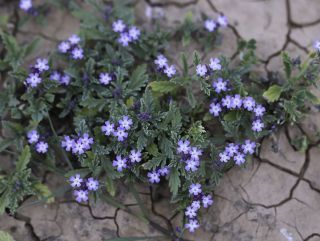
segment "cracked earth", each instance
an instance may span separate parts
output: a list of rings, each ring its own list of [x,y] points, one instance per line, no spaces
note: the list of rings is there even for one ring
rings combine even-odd
[[[208,211],[203,213],[203,225],[195,235],[187,234],[183,240],[219,241],[320,241],[320,181],[319,142],[320,115],[319,109],[311,107],[310,112],[300,124],[283,128],[263,140],[259,155],[244,168],[234,168],[225,175],[214,192],[215,203]],[[230,26],[222,32],[224,38],[221,46],[208,55],[224,54],[229,57],[236,56],[236,44],[239,39],[249,39],[253,38],[257,40],[257,54],[261,63],[265,67],[259,70],[267,76],[273,71],[281,72],[279,56],[282,50],[286,50],[294,57],[306,55],[310,49],[313,41],[320,38],[320,0],[144,0],[139,0],[134,2],[139,24],[149,26],[155,17],[168,26],[178,24],[188,12],[192,12],[194,17],[200,20],[202,14],[215,18],[221,12],[229,18]],[[137,236],[157,236],[166,233],[173,238],[164,240],[178,240],[172,233],[176,226],[180,224],[181,216],[174,212],[175,206],[168,201],[168,190],[154,190],[148,187],[137,187],[140,199],[150,220],[144,220],[134,215],[141,207],[132,193],[123,187],[117,195],[117,199],[124,203],[124,207],[114,207],[101,201],[84,205],[75,203],[70,196],[58,196],[54,204],[44,204],[32,199],[26,200],[15,216],[3,215],[0,219],[0,229],[7,231],[18,241],[73,241],[102,240],[114,237]],[[65,11],[50,11],[46,21],[51,24],[45,27],[29,23],[17,29],[15,24],[20,16],[13,6],[4,7],[0,4],[0,14],[12,12],[12,29],[21,42],[29,41],[36,35],[42,39],[42,48],[30,59],[47,54],[59,41],[64,39],[79,29],[79,23]],[[63,178],[45,173],[44,182],[53,190],[67,188]],[[296,147],[296,139],[309,140],[302,150]]]

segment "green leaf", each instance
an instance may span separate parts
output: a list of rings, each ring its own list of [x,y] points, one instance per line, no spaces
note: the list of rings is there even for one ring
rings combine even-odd
[[[280,96],[282,92],[282,88],[278,85],[274,85],[270,86],[268,90],[263,93],[263,97],[269,102],[273,102],[279,99]]]
[[[7,193],[9,192],[4,192],[4,193],[0,195],[0,215],[2,215],[5,211],[5,209],[8,205],[10,201],[9,199],[9,195]]]
[[[0,231],[0,241],[15,241],[12,236],[8,233],[3,231]]]
[[[190,86],[186,91],[187,91],[187,99],[191,108],[193,109],[196,105],[197,102]]]
[[[227,121],[236,121],[237,119],[237,113],[236,111],[232,111],[224,115],[224,120]]]
[[[186,53],[182,53],[181,60],[182,60],[183,70],[183,75],[186,76],[188,75],[189,66],[188,65],[187,58],[185,54]]]
[[[148,154],[151,154],[152,156],[156,156],[160,153],[159,152],[157,145],[155,143],[151,143],[147,148],[147,149]]]
[[[176,90],[177,86],[176,84],[168,81],[153,81],[155,82],[151,82],[149,85],[154,92],[164,93],[168,93],[173,91]]]
[[[115,187],[114,182],[110,176],[108,175],[106,178],[106,183],[105,181],[106,187],[106,188],[108,192],[111,196],[115,196],[116,191]]]
[[[38,46],[40,41],[40,39],[38,38],[34,38],[36,39],[33,39],[31,43],[30,43],[26,46],[24,48],[24,57],[25,57],[33,53]]]
[[[178,192],[179,188],[181,184],[180,178],[179,175],[179,171],[175,168],[171,168],[169,176],[169,183],[170,191],[172,192],[173,196],[176,196]]]
[[[162,159],[158,156],[156,157],[155,157],[150,160],[142,165],[144,169],[149,170],[154,169],[159,166],[162,161]]]
[[[194,66],[197,66],[199,63],[200,65],[201,59],[198,52],[196,51],[194,51],[193,56],[193,62]]]
[[[0,140],[0,152],[4,151],[5,149],[11,145],[14,141],[13,139],[7,139],[3,140]]]
[[[16,166],[16,170],[19,172],[20,172],[26,169],[27,165],[29,162],[31,157],[30,148],[28,145],[26,145],[23,150],[19,157],[18,156],[18,161]]]
[[[292,70],[292,63],[290,58],[287,52],[282,52],[282,59],[284,66],[284,68],[287,78],[290,78]]]
[[[132,74],[128,85],[128,89],[130,90],[130,93],[138,91],[143,87],[145,86],[145,85],[148,81],[148,75],[146,74],[146,70],[147,66],[145,64],[139,66],[134,70]]]
[[[7,50],[10,55],[15,55],[19,50],[20,49],[18,43],[14,37],[10,35],[6,34],[2,32],[1,34],[3,41],[4,44]]]

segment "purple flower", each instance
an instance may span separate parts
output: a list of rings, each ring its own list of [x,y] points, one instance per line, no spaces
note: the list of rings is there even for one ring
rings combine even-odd
[[[189,188],[189,194],[196,196],[200,194],[202,192],[201,185],[202,184],[197,183],[195,184],[191,184]]]
[[[100,73],[99,78],[99,82],[104,85],[108,85],[112,79],[110,75],[108,74],[110,73]]]
[[[106,121],[102,127],[101,128],[101,129],[104,134],[104,135],[109,136],[113,134],[114,132],[114,124],[112,123],[109,122],[111,121]]]
[[[220,162],[225,162],[225,163],[229,161],[230,159],[230,157],[226,151],[223,152],[219,154]]]
[[[34,67],[41,73],[41,72],[49,70],[48,60],[46,59],[40,59],[40,58],[36,60],[36,63]]]
[[[198,168],[200,164],[199,160],[187,159],[189,160],[186,160],[185,170],[188,171],[196,172],[194,171],[198,170]]]
[[[198,161],[199,160],[201,155],[202,155],[202,150],[198,148],[194,147],[193,146],[189,152],[191,159]]]
[[[256,105],[256,106],[253,111],[254,111],[256,117],[262,117],[264,114],[266,110],[265,107],[264,107],[261,105]]]
[[[83,59],[84,55],[83,54],[83,49],[79,47],[77,47],[73,49],[71,53],[72,54],[72,58],[77,60],[79,59]]]
[[[127,47],[132,40],[129,34],[127,33],[121,33],[119,39],[118,37],[118,41],[122,46]]]
[[[245,140],[245,142],[241,147],[244,153],[247,154],[253,154],[255,152],[256,144],[256,143],[252,141],[252,142],[249,140]]]
[[[75,175],[70,177],[69,181],[71,182],[70,184],[73,188],[77,187],[81,187],[81,185],[83,181],[83,180],[80,175],[81,174],[77,174]]]
[[[249,96],[250,97],[245,97],[243,100],[243,107],[249,111],[252,111],[255,106],[255,104],[256,104],[254,99],[253,98]]]
[[[39,153],[46,153],[48,150],[48,144],[42,141],[41,141],[37,143],[36,146],[36,151]]]
[[[59,82],[61,82],[59,83],[65,85],[69,85],[69,84],[71,80],[71,77],[67,74],[63,74],[65,75],[61,76],[61,78]]]
[[[201,77],[205,76],[207,72],[207,68],[206,65],[199,64],[198,66],[197,64],[196,71],[197,75],[201,76]]]
[[[203,196],[202,201],[204,209],[205,208],[206,208],[212,205],[213,203],[213,201],[211,196],[210,194],[206,196]]]
[[[68,136],[64,136],[64,140],[61,142],[61,146],[64,148],[65,148],[66,151],[71,151],[73,149],[75,142],[75,141]]]
[[[201,208],[201,204],[200,201],[194,201],[191,203],[191,207],[195,209],[195,210],[199,210]]]
[[[174,65],[170,65],[172,66],[166,66],[164,70],[164,72],[169,78],[173,77],[176,73],[176,70]]]
[[[82,141],[80,140],[76,140],[78,141],[75,141],[73,146],[72,149],[72,153],[81,155],[82,154],[85,152],[86,148]]]
[[[61,73],[57,72],[59,71],[56,71],[52,72],[52,73],[49,78],[50,78],[50,80],[56,81],[60,82],[61,77]]]
[[[220,61],[218,58],[210,58],[210,62],[209,67],[212,68],[210,69],[214,71],[217,70],[221,70],[221,66]]]
[[[320,41],[315,41],[313,45],[313,47],[314,47],[316,51],[320,52]]]
[[[165,166],[163,167],[158,170],[158,174],[162,176],[165,176],[169,174],[169,167],[167,166]]]
[[[177,152],[180,153],[188,154],[190,150],[190,141],[188,140],[182,141],[184,140],[179,140],[178,143]]]
[[[86,190],[74,190],[74,196],[76,197],[76,201],[79,203],[88,201],[88,191]]]
[[[129,130],[131,127],[133,123],[132,119],[127,116],[123,116],[122,119],[120,119],[118,123],[119,123],[120,127],[124,128],[125,130]]]
[[[238,153],[239,147],[239,146],[233,143],[229,143],[226,148],[225,151],[227,154],[227,155],[231,157]]]
[[[226,27],[228,25],[228,21],[226,16],[220,15],[217,19],[218,24],[222,27]]]
[[[35,87],[39,86],[37,85],[39,84],[43,81],[42,80],[38,73],[30,73],[27,79],[26,80],[26,84],[27,84],[34,88]]]
[[[142,159],[141,154],[142,156],[141,151],[135,150],[131,150],[130,153],[129,158],[132,163],[139,163]]]
[[[80,43],[81,40],[79,36],[75,34],[74,34],[70,37],[69,37],[68,41],[69,39],[69,41],[72,45],[76,45],[76,44]]]
[[[89,134],[85,133],[82,137],[80,137],[78,141],[82,142],[83,145],[86,150],[90,149],[92,144],[93,144],[94,140],[93,142],[93,138],[90,137]]]
[[[114,22],[113,21],[112,27],[113,31],[119,33],[121,33],[125,30],[126,26],[123,21],[124,20],[119,19],[121,20],[118,20]]]
[[[132,26],[131,28],[130,26],[129,32],[128,30],[129,35],[132,40],[138,40],[140,35],[140,28],[139,30],[136,26]]]
[[[32,0],[20,0],[20,4],[19,5],[20,9],[25,10],[23,11],[27,11],[31,9],[32,7]]]
[[[189,222],[185,224],[185,229],[186,227],[189,231],[189,232],[193,233],[194,231],[200,227],[199,222],[196,220],[191,220],[193,219],[189,220]]]
[[[154,61],[156,65],[160,68],[163,68],[167,66],[168,62],[167,58],[162,55],[158,55],[155,61]]]
[[[61,42],[58,46],[58,50],[62,53],[67,53],[67,52],[71,47],[70,43],[66,41]]]
[[[113,132],[115,133],[113,133],[116,138],[117,136],[117,140],[122,142],[123,141],[128,137],[128,133],[126,131],[123,127],[118,127],[116,131]]]
[[[241,108],[242,104],[242,99],[240,95],[238,94],[236,94],[236,96],[235,94],[233,98],[232,96],[232,101],[231,106],[233,109],[240,108]]]
[[[160,174],[156,171],[151,171],[153,172],[148,172],[147,176],[148,176],[150,184],[151,183],[159,183],[160,181]]]
[[[219,116],[219,114],[222,110],[221,105],[218,103],[211,103],[210,106],[209,112],[215,116],[215,117]]]
[[[232,105],[232,97],[230,95],[226,95],[223,99],[222,97],[222,106],[228,108],[226,109],[231,109]]]
[[[99,187],[99,181],[91,177],[89,178],[88,179],[86,183],[86,187],[87,185],[88,190],[93,191],[97,191]]]
[[[189,206],[186,208],[185,215],[186,216],[189,218],[195,218],[197,215],[197,209],[193,208],[195,207]]]
[[[227,81],[225,81],[221,78],[218,78],[217,81],[213,82],[213,85],[212,83],[214,90],[215,88],[215,92],[219,94],[220,92],[228,90],[227,89]]]
[[[39,138],[40,137],[38,132],[36,130],[32,130],[28,132],[27,135],[28,141],[30,144],[38,142]]]
[[[245,163],[246,159],[245,161],[245,158],[244,154],[240,153],[238,153],[238,154],[234,156],[234,160],[237,165],[241,165],[241,164]]]
[[[118,172],[122,172],[123,170],[123,169],[127,168],[127,160],[126,158],[122,158],[122,156],[121,155],[117,155],[116,158],[117,159],[113,161],[113,167],[116,167]]]
[[[252,126],[252,130],[256,132],[261,132],[264,127],[264,123],[259,119],[258,119],[254,121],[253,120]]]
[[[204,25],[205,29],[206,29],[210,32],[216,31],[215,30],[217,27],[217,25],[215,21],[211,19],[207,19],[204,23]]]

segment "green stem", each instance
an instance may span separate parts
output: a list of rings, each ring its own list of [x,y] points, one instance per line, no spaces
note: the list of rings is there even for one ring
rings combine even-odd
[[[58,148],[61,153],[63,157],[63,158],[71,170],[75,169],[74,168],[67,155],[64,149],[59,145],[58,144]],[[48,111],[47,110],[47,115],[50,126],[51,129],[56,139],[57,140],[58,140],[58,136],[53,125],[53,123],[50,116]]]

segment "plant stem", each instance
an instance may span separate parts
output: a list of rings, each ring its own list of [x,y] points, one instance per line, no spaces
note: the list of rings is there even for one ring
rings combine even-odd
[[[63,158],[71,170],[75,169],[74,168],[66,153],[64,149],[62,149],[60,145],[58,145],[58,149],[62,155]],[[47,115],[50,126],[56,140],[58,140],[58,136],[53,125],[53,123],[50,116],[49,112],[47,110]]]

